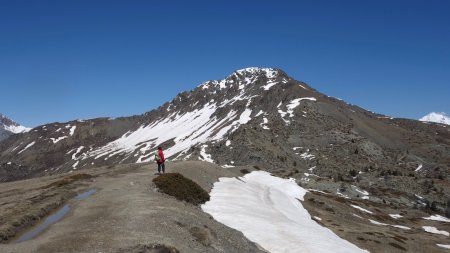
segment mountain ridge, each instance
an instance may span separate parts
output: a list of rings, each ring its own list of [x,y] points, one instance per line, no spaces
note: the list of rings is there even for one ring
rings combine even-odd
[[[101,118],[49,124],[37,127],[27,133],[11,137],[0,144],[0,181],[9,181],[39,176],[56,174],[101,166],[117,164],[151,162],[153,152],[157,146],[163,146],[169,160],[200,160],[212,162],[225,167],[251,165],[283,177],[293,177],[303,184],[320,189],[334,192],[338,189],[349,189],[350,183],[381,195],[372,197],[373,201],[380,202],[385,201],[395,204],[420,205],[424,203],[431,207],[432,203],[442,213],[446,207],[446,199],[450,194],[445,185],[448,181],[450,154],[450,130],[438,124],[427,124],[414,120],[390,118],[367,110],[321,93],[304,83],[291,78],[283,71],[271,68],[248,68],[234,72],[223,79],[204,82],[192,90],[180,93],[173,99],[153,110],[141,115],[118,118]],[[404,201],[391,194],[382,194],[381,189],[395,189],[405,195]],[[350,189],[346,194],[362,197],[358,192]],[[412,193],[426,197],[427,202],[421,202]]]

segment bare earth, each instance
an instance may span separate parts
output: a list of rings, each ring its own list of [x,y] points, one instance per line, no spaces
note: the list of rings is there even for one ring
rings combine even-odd
[[[19,233],[6,244],[0,244],[0,252],[116,252],[165,252],[163,251],[139,251],[139,245],[161,244],[174,247],[181,252],[263,252],[253,243],[247,240],[242,234],[215,221],[207,214],[202,212],[200,207],[180,201],[159,192],[154,187],[152,180],[155,176],[155,165],[143,164],[139,165],[122,165],[112,168],[103,168],[92,170],[85,170],[79,173],[92,175],[92,178],[77,180],[61,186],[50,185],[69,175],[50,177],[0,184],[0,234],[4,239],[11,227],[30,226],[36,218],[27,215],[32,214],[46,218],[42,206],[55,209],[65,203],[70,205],[71,211],[61,220],[51,226],[41,234],[31,240],[19,243],[14,243]],[[229,177],[242,175],[239,171],[222,168],[211,164],[199,162],[185,162],[181,163],[167,163],[167,170],[171,172],[179,172],[196,182],[209,192],[213,184],[220,177],[225,176]],[[95,188],[96,193],[85,199],[79,201],[72,198],[77,194]]]

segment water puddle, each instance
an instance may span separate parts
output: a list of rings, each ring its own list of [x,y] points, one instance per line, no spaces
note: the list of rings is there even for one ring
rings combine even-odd
[[[33,239],[35,237],[41,233],[50,226],[55,223],[62,219],[71,209],[69,204],[66,204],[55,213],[47,217],[45,221],[33,229],[27,232],[14,242],[18,243]],[[88,191],[78,194],[75,198],[75,200],[79,201],[87,198],[93,194],[98,190],[94,188]]]
[[[16,241],[14,242],[18,243],[29,240],[35,237],[46,229],[46,228],[55,223],[64,217],[70,210],[70,205],[66,204],[54,214],[49,216],[44,222],[34,229],[24,234]]]
[[[82,200],[87,198],[93,194],[98,190],[94,188],[95,189],[92,189],[83,193],[78,194],[75,198],[77,200]]]

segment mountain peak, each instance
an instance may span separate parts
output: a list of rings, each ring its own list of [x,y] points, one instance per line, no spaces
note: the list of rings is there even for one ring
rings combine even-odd
[[[432,112],[419,119],[421,121],[433,122],[445,124],[450,125],[450,117],[444,112]]]
[[[4,115],[0,113],[0,141],[6,138],[12,134],[27,132],[31,129],[20,125]]]
[[[247,67],[249,68],[240,69],[235,71],[229,76],[222,80],[213,80],[202,83],[199,87],[203,89],[208,89],[212,87],[217,87],[221,90],[225,88],[236,86],[241,90],[249,85],[258,83],[265,84],[269,83],[270,87],[277,83],[287,82],[289,78],[285,72],[279,69],[273,68]]]
[[[285,73],[284,72],[278,69],[274,68],[270,68],[252,67],[247,67],[249,68],[240,69],[235,71],[234,73],[237,73],[243,75],[243,74],[248,75],[256,75],[265,74],[268,78],[272,78],[273,77],[281,72]]]

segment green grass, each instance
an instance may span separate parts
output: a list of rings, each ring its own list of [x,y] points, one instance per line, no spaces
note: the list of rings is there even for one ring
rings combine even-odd
[[[202,204],[209,200],[210,197],[208,193],[196,183],[189,179],[178,173],[167,173],[159,176],[153,179],[153,181],[160,191],[164,193],[172,196],[179,200],[184,201],[196,205]]]

